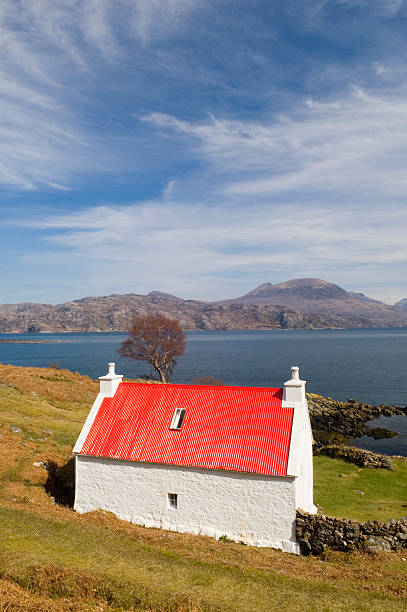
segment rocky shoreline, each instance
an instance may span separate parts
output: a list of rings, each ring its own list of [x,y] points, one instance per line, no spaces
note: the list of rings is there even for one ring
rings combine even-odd
[[[307,394],[308,405],[315,443],[315,447],[318,448],[332,444],[345,444],[352,438],[360,437],[364,435],[377,438],[393,437],[398,433],[382,428],[369,428],[366,423],[380,416],[407,415],[407,407],[400,407],[389,405],[381,405],[375,406],[365,403],[358,403],[354,398],[349,398],[347,402],[338,401],[314,394]]]
[[[58,343],[62,343],[69,342],[69,340],[41,340],[19,339],[0,339],[0,343],[7,344],[39,344]]]

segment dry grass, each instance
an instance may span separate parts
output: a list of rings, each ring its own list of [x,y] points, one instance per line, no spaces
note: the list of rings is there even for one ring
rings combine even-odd
[[[90,603],[74,601],[63,598],[56,600],[51,599],[48,595],[37,594],[29,590],[24,589],[11,581],[6,579],[0,579],[0,612],[87,612],[91,610],[102,612],[109,610],[110,608],[102,603],[96,602],[91,608]]]
[[[370,610],[397,611],[407,609],[407,552],[368,556],[360,554],[327,553],[323,559],[300,558],[269,549],[262,549],[217,541],[211,538],[169,532],[132,525],[102,511],[81,515],[56,504],[43,489],[48,475],[44,467],[32,464],[51,460],[62,465],[69,458],[72,446],[97,391],[97,383],[79,375],[59,370],[0,366],[0,489],[0,577],[0,610],[51,612],[97,610],[145,610],[183,612],[199,612],[205,610],[280,610],[300,611],[305,605],[312,610]],[[338,476],[320,464],[324,474],[324,490]],[[22,430],[13,434],[10,425]],[[350,465],[340,463],[341,472]]]
[[[97,591],[90,588],[83,589],[83,593],[76,591],[74,596],[54,596],[56,581],[54,575],[55,570],[59,579],[63,580],[62,587],[69,583],[72,578],[67,570],[61,573],[61,568],[50,567],[46,568],[37,568],[32,573],[32,578],[40,581],[32,588],[24,588],[17,584],[11,579],[4,578],[0,579],[0,612],[115,612],[124,611],[124,607],[111,606],[104,600],[99,599]],[[202,608],[198,604],[186,603],[173,608],[173,612],[201,612]],[[136,612],[142,610],[146,612],[168,612],[168,608],[142,608],[133,607],[127,608],[126,612]],[[94,577],[90,576],[86,586],[87,587],[94,583]]]
[[[88,404],[93,402],[94,398],[98,392],[99,387],[99,383],[86,376],[83,376],[78,373],[73,373],[68,370],[58,370],[50,368],[20,367],[0,364],[0,381],[4,384],[10,386],[24,394],[40,397],[52,403],[61,404],[69,403],[78,404],[84,403]]]

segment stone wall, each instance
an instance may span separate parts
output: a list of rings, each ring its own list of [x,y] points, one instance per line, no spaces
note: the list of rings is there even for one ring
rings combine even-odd
[[[357,465],[361,467],[374,468],[378,468],[394,470],[394,465],[390,458],[387,456],[375,453],[362,449],[339,445],[327,445],[316,449],[314,452],[315,455],[325,455],[334,458],[338,458]]]
[[[396,550],[407,547],[407,515],[398,521],[391,519],[387,522],[370,521],[362,523],[352,520],[341,519],[323,515],[314,515],[301,511],[297,511],[296,526],[296,535],[302,554],[307,554],[319,555],[328,549],[343,551],[363,550],[367,552],[376,552]]]

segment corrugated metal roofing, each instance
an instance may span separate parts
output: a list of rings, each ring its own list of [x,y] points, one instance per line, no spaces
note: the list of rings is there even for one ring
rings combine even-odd
[[[121,383],[113,398],[104,398],[79,454],[142,462],[148,462],[202,468],[229,470],[274,475],[286,475],[294,409],[281,407],[282,389],[270,388],[125,383]],[[180,430],[169,429],[176,408],[186,408],[184,421]]]

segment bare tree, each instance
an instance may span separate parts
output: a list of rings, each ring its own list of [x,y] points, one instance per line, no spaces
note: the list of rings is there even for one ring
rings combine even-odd
[[[133,318],[132,326],[129,330],[129,338],[123,342],[118,350],[121,356],[146,362],[152,365],[158,375],[161,382],[169,382],[171,378],[174,368],[177,363],[179,358],[185,352],[185,335],[178,321],[161,315],[141,315]]]

